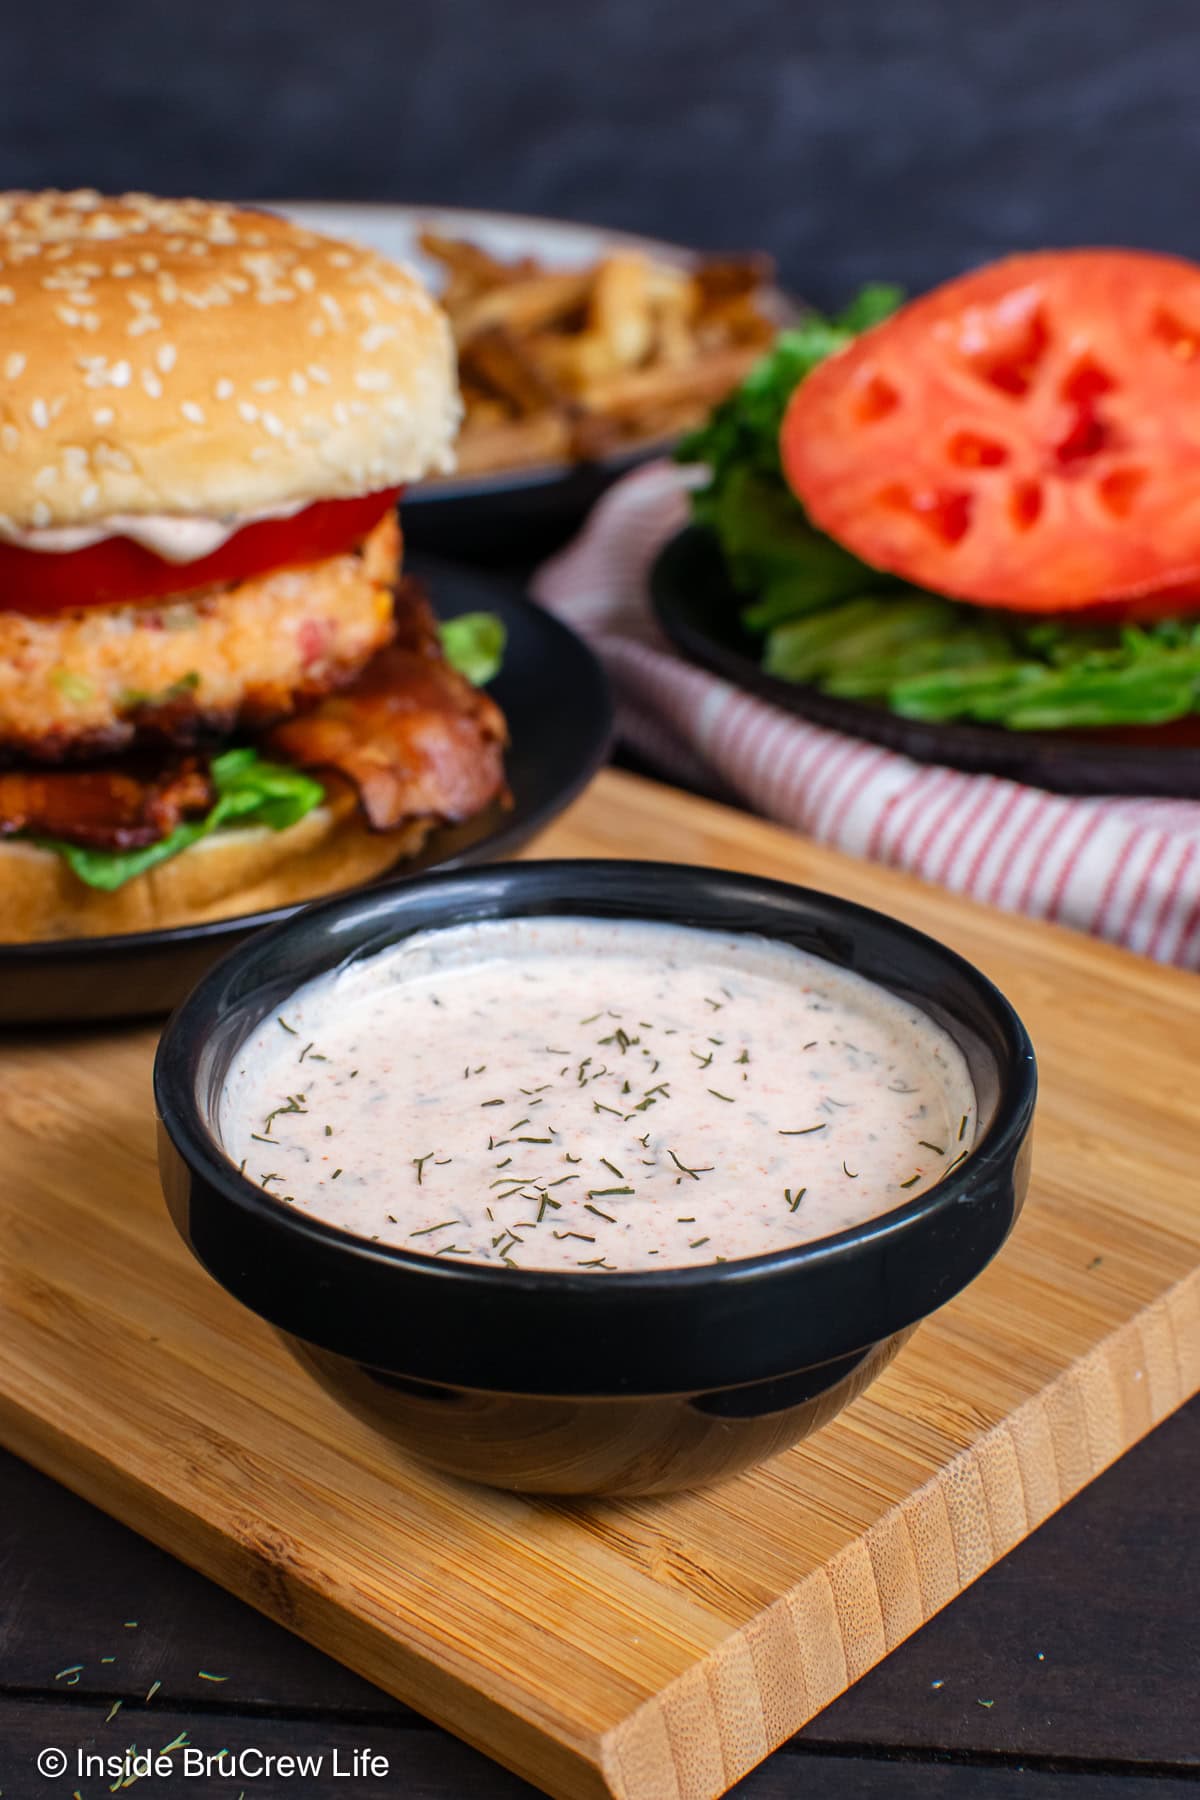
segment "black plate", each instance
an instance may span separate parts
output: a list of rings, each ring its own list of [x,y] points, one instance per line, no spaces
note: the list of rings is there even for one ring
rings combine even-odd
[[[686,657],[729,681],[814,724],[881,744],[921,762],[937,763],[970,772],[987,773],[1056,792],[1078,795],[1150,795],[1180,798],[1200,798],[1200,746],[1157,741],[1153,743],[1118,741],[1112,736],[1007,731],[1001,728],[961,722],[927,723],[905,718],[877,704],[827,695],[811,685],[791,683],[763,671],[758,661],[758,641],[740,627],[739,610],[746,600],[733,589],[717,540],[706,528],[689,525],[663,548],[650,573],[651,594],[658,620],[669,639]]]
[[[419,856],[383,878],[392,882],[432,868],[451,869],[510,855],[550,822],[586,785],[607,756],[612,728],[611,706],[604,672],[583,642],[545,610],[497,581],[416,555],[405,566],[425,581],[435,608],[443,618],[474,610],[492,610],[503,618],[509,635],[504,667],[490,689],[508,719],[512,742],[505,762],[515,805],[507,812],[496,806],[466,824],[434,833]],[[290,916],[297,906],[210,923],[113,937],[0,946],[0,1026],[111,1020],[164,1013],[176,1005],[217,958],[257,929]]]

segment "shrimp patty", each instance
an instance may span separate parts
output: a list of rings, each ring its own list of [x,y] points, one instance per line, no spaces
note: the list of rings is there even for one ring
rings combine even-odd
[[[393,603],[401,539],[394,515],[388,514],[356,550],[313,564],[276,570],[230,586],[203,590],[151,605],[104,607],[37,617],[0,611],[0,756],[53,762],[119,751],[147,742],[189,744],[239,728],[256,728],[289,715],[300,705],[349,682],[394,634]]]

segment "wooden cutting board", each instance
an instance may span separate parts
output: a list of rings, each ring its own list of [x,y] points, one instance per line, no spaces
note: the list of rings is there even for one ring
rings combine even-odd
[[[425,1473],[340,1411],[282,1351],[270,1330],[211,1284],[175,1236],[158,1194],[150,1094],[153,1029],[57,1034],[0,1044],[0,1437],[14,1450],[396,1695],[562,1799],[706,1800],[727,1788],[1200,1386],[1200,981],[1054,928],[1005,917],[676,792],[609,772],[538,845],[537,854],[643,856],[718,864],[825,887],[897,914],[950,942],[990,973],[1022,1011],[1038,1048],[1043,1078],[1032,1193],[1014,1239],[981,1279],[925,1326],[876,1385],[819,1437],[720,1489],[661,1501],[551,1505],[507,1497]]]

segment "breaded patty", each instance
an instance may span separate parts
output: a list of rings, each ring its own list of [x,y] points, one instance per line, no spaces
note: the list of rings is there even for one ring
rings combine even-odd
[[[394,515],[387,515],[357,550],[313,564],[270,572],[239,583],[145,606],[106,607],[42,617],[0,611],[0,752],[51,762],[83,754],[123,750],[139,741],[193,742],[200,737],[287,716],[299,705],[349,681],[393,634],[393,592],[399,561],[399,531]]]

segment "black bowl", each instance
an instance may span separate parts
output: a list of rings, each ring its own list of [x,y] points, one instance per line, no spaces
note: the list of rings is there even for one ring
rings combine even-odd
[[[684,866],[612,861],[528,862],[432,876],[323,903],[248,941],[208,974],[166,1026],[154,1070],[162,1180],[173,1220],[202,1264],[231,1293],[275,1326],[328,1389],[415,1454],[449,1472],[515,1490],[563,1493],[648,1493],[704,1485],[775,1453],[822,1425],[871,1381],[918,1322],[968,1284],[1004,1243],[1026,1194],[1036,1082],[1033,1048],[1019,1018],[989,981],[955,953],[901,923],[838,898],[753,877]],[[814,1243],[711,1267],[587,1276],[454,1264],[354,1237],[269,1198],[223,1155],[214,1126],[223,1080],[241,1041],[302,982],[421,930],[521,914],[643,918],[780,939],[863,975],[918,1005],[950,1032],[965,1053],[978,1094],[980,1133],[971,1156],[919,1198],[884,1216]]]

